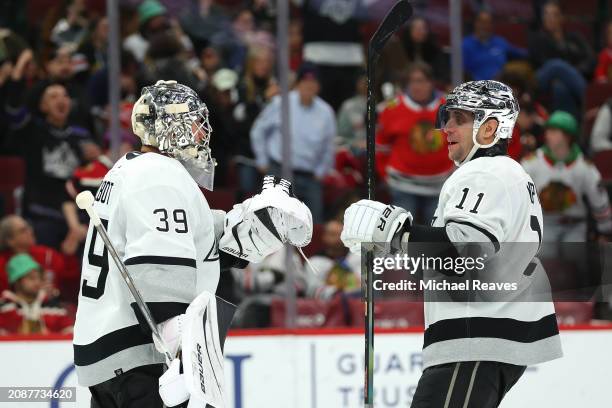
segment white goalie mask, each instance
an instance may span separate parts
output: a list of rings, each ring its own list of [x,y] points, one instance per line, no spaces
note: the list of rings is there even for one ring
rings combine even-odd
[[[462,162],[454,162],[458,166],[469,161],[479,148],[488,148],[493,146],[501,139],[511,139],[514,126],[520,110],[519,106],[510,87],[500,82],[492,80],[481,80],[463,83],[455,88],[447,97],[446,103],[439,107],[436,125],[437,129],[443,130],[450,117],[450,110],[464,110],[474,113],[472,137],[474,146]],[[498,127],[492,142],[482,146],[477,140],[477,134],[481,125],[491,118],[498,120]]]
[[[131,119],[133,131],[141,140],[143,145],[155,147],[161,152],[180,161],[189,173],[200,186],[209,190],[213,191],[215,161],[212,157],[209,144],[212,131],[209,121],[209,113],[206,106],[192,89],[175,81],[158,81],[155,85],[144,87],[139,98],[133,108]]]

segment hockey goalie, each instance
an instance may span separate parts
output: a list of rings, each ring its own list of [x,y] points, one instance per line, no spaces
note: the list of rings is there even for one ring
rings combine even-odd
[[[265,178],[261,193],[237,205],[228,213],[210,208],[198,186],[212,190],[215,164],[209,145],[212,130],[209,124],[207,107],[192,89],[172,81],[161,81],[144,89],[132,112],[133,131],[142,140],[142,149],[123,156],[107,174],[95,197],[94,208],[106,229],[112,245],[127,268],[153,319],[163,344],[153,341],[151,331],[143,321],[142,313],[113,262],[109,262],[108,249],[90,224],[85,248],[74,338],[74,359],[79,383],[91,390],[91,407],[197,407],[224,407],[223,345],[235,306],[214,296],[221,272],[232,266],[244,267],[249,262],[257,262],[288,244],[300,247],[309,244],[312,233],[312,217],[307,207],[293,196],[290,182],[269,176]],[[168,350],[173,359],[166,361],[163,350]]]

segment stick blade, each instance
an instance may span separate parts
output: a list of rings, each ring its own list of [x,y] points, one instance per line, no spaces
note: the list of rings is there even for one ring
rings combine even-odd
[[[372,37],[369,43],[369,49],[371,54],[372,52],[379,54],[382,49],[391,35],[405,23],[406,23],[413,13],[413,8],[411,4],[408,0],[399,0],[389,11]]]

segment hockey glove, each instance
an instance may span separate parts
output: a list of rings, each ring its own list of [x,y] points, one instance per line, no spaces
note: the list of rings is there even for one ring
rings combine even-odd
[[[291,183],[283,179],[271,176],[265,176],[261,193],[234,206],[225,219],[224,233],[220,241],[220,250],[250,262],[259,262],[270,254],[279,250],[286,242],[299,248],[309,244],[312,237],[312,216],[309,209],[293,195]]]
[[[372,249],[376,244],[376,248],[386,253],[390,252],[391,248],[396,249],[400,247],[399,243],[404,233],[409,233],[413,218],[411,214],[402,208],[370,200],[361,200],[349,206],[345,213],[343,230],[341,234],[341,241],[354,253],[360,253],[362,243],[368,249]]]

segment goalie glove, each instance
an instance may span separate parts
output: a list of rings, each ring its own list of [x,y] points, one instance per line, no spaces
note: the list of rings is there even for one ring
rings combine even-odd
[[[411,213],[402,208],[370,200],[361,200],[348,207],[344,216],[344,224],[341,236],[342,242],[354,253],[360,253],[362,244],[366,244],[371,250],[374,245],[385,253],[389,252],[393,249],[399,249],[407,240],[408,235],[403,233],[409,233],[413,218]]]
[[[263,183],[262,192],[240,204],[235,205],[225,218],[224,233],[220,241],[220,250],[251,262],[261,262],[266,256],[279,250],[286,242],[300,248],[309,244],[312,237],[312,231],[313,225],[311,212],[305,205],[293,195],[291,183],[283,179],[271,176],[266,176]]]

